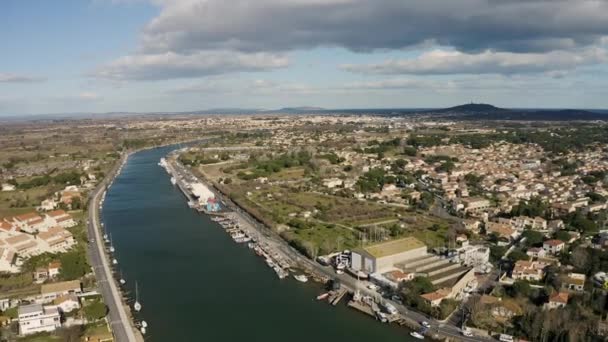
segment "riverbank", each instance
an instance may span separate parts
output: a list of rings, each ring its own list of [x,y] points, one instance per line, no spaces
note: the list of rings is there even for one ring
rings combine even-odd
[[[201,182],[214,191],[216,196],[226,207],[229,213],[225,214],[239,223],[239,227],[247,232],[251,236],[256,236],[260,243],[281,254],[282,258],[286,258],[294,265],[308,274],[313,278],[323,282],[331,279],[339,281],[344,288],[352,294],[357,291],[363,296],[368,296],[374,298],[378,298],[378,293],[360,286],[357,280],[345,274],[338,274],[330,267],[325,267],[305,257],[292,247],[274,231],[257,220],[244,209],[236,204],[210,181],[200,177],[195,177]],[[394,306],[398,308],[400,317],[395,320],[413,330],[420,330],[420,321],[430,321],[440,326],[440,328],[426,331],[428,337],[435,339],[460,339],[474,341],[479,339],[471,338],[463,338],[457,327],[449,326],[431,319],[419,313],[410,311],[400,304],[384,298],[382,302],[389,302]],[[174,168],[190,172],[177,161],[176,153],[172,153],[167,160]],[[195,175],[191,174],[180,176],[194,179]]]
[[[96,276],[97,284],[101,294],[108,309],[109,324],[113,335],[118,342],[124,341],[129,342],[143,341],[143,337],[137,330],[134,324],[129,308],[117,283],[110,266],[110,257],[105,248],[102,229],[100,222],[100,212],[107,190],[112,184],[128,160],[130,153],[125,153],[121,156],[121,160],[95,189],[90,196],[88,212],[89,216],[88,225],[88,237],[90,242],[89,255],[89,260]]]

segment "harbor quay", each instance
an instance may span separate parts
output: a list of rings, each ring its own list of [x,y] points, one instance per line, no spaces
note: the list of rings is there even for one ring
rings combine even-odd
[[[439,322],[424,314],[410,310],[392,298],[384,298],[376,291],[377,287],[368,280],[357,278],[357,273],[346,274],[329,266],[325,266],[304,256],[285,241],[276,233],[257,220],[204,178],[195,176],[188,168],[180,164],[177,158],[177,150],[160,159],[159,165],[163,167],[170,176],[171,182],[181,190],[191,208],[208,215],[228,232],[236,243],[245,243],[258,255],[264,258],[269,267],[274,269],[280,279],[286,278],[290,272],[297,273],[294,277],[300,281],[306,281],[309,277],[324,284],[331,284],[326,292],[320,294],[316,300],[325,301],[335,306],[345,297],[349,298],[348,306],[384,323],[394,323],[419,332],[432,339],[452,339],[470,341],[490,340],[483,337],[464,337],[459,328],[447,322]],[[421,246],[415,241],[406,241],[401,244],[412,245],[412,250],[404,253],[412,255],[404,260],[414,261],[428,258],[425,246]],[[352,254],[359,264],[366,265],[365,259],[374,256],[362,249]],[[470,270],[445,271],[449,275],[435,278],[444,281],[467,274]],[[433,325],[431,329],[425,328],[421,323],[429,324]],[[210,198],[214,206],[208,206]]]

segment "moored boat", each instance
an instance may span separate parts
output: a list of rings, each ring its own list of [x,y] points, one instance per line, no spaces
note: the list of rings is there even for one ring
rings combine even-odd
[[[299,281],[304,283],[308,281],[308,279],[305,274],[301,274],[297,275],[294,275],[294,278]]]
[[[410,332],[410,335],[415,338],[423,340],[424,338],[425,337],[421,334],[417,332],[413,331],[414,332]]]

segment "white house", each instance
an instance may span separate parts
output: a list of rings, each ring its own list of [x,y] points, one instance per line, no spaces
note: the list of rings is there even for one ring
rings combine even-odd
[[[58,204],[55,200],[51,199],[46,199],[41,202],[40,209],[46,211],[54,210],[57,206]]]
[[[20,335],[25,335],[43,332],[52,332],[61,326],[59,310],[55,307],[44,308],[41,304],[31,304],[18,307],[18,315],[19,331]]]
[[[39,231],[44,231],[49,227],[48,224],[41,216],[34,212],[24,214],[17,216],[13,217],[13,224],[15,225],[22,231],[33,234]]]
[[[63,210],[55,210],[47,213],[45,218],[49,223],[50,226],[58,226],[64,228],[69,228],[77,225],[74,219],[67,213]]]
[[[38,303],[45,304],[54,301],[55,299],[64,295],[82,293],[81,283],[77,280],[69,281],[46,284],[41,284],[40,294],[32,298]]]
[[[75,245],[76,243],[71,233],[65,229],[61,227],[52,227],[48,231],[39,233],[38,236],[38,240],[42,242],[46,251],[53,253],[60,253],[68,251],[71,247]]]
[[[557,254],[561,252],[565,247],[565,243],[564,242],[560,240],[552,239],[553,240],[548,240],[544,242],[543,243],[543,249],[549,253],[553,254]]]

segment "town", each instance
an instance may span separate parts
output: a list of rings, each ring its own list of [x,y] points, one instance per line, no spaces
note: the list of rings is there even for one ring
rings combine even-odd
[[[349,305],[382,321],[399,322],[421,334],[439,338],[481,339],[495,337],[501,340],[601,336],[608,330],[606,299],[608,247],[608,127],[601,123],[531,123],[477,122],[434,118],[425,114],[399,117],[369,114],[360,115],[279,115],[189,116],[155,119],[125,119],[86,125],[90,132],[109,141],[95,156],[77,149],[59,154],[24,154],[16,136],[7,135],[4,144],[15,152],[2,163],[2,213],[0,228],[1,311],[8,336],[67,331],[74,325],[86,326],[85,336],[100,334],[112,340],[112,326],[102,324],[106,313],[86,251],[93,237],[86,235],[88,196],[129,151],[183,141],[193,141],[159,162],[188,197],[188,205],[207,215],[228,216],[216,219],[237,242],[246,243],[274,269],[281,280],[297,267],[318,281],[340,282],[350,293]],[[345,295],[339,284],[328,298],[333,304]],[[45,131],[29,127],[37,136]],[[275,238],[264,237],[266,228]],[[303,273],[296,279],[307,281]]]

